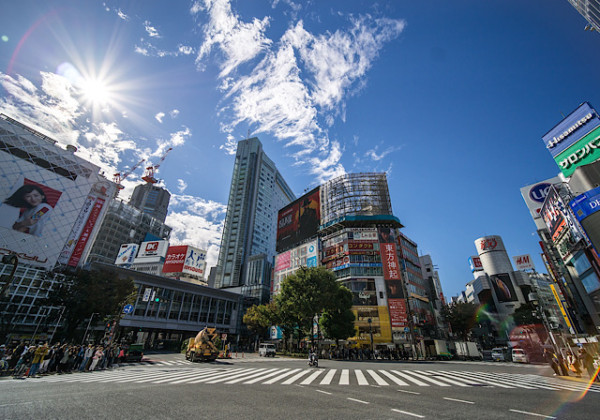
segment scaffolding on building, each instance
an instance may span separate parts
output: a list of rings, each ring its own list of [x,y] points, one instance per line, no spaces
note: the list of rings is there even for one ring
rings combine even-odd
[[[352,216],[393,215],[387,180],[385,173],[355,173],[353,174],[346,174],[331,180],[321,186],[321,225],[325,225],[341,217]]]

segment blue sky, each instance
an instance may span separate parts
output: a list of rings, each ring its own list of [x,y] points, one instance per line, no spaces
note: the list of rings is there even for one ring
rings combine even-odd
[[[173,147],[157,174],[173,195],[167,222],[174,227],[173,240],[207,248],[209,267],[216,261],[232,171],[235,142],[250,135],[258,137],[296,194],[344,172],[387,171],[394,213],[405,224],[404,233],[418,243],[422,254],[430,253],[439,270],[445,295],[456,295],[472,277],[466,260],[476,252],[473,240],[488,234],[502,235],[510,256],[531,253],[538,270],[544,272],[534,224],[520,195],[520,187],[555,176],[559,172],[540,137],[585,100],[600,107],[599,64],[600,34],[584,31],[585,21],[566,0],[428,1],[201,1],[103,2],[84,0],[19,1],[4,7],[0,19],[0,111],[36,127],[63,144],[77,144],[80,155],[100,165],[108,175],[125,170],[143,158],[155,164],[169,147]],[[127,179],[121,197],[127,199],[143,173],[140,168]]]

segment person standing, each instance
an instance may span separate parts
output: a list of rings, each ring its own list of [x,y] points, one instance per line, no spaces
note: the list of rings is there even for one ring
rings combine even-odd
[[[88,364],[94,353],[94,348],[91,344],[89,345],[88,345],[87,349],[84,350],[83,359],[79,367],[79,371],[85,371]]]
[[[103,349],[102,346],[98,346],[92,358],[92,362],[89,369],[91,371],[95,370],[96,367],[99,362],[103,359],[104,355]]]
[[[583,366],[586,369],[591,380],[599,382],[598,373],[594,365],[594,359],[592,355],[583,348],[581,348],[579,356],[582,362]]]
[[[46,343],[42,345],[38,346],[34,353],[34,354],[31,366],[29,370],[28,377],[34,377],[37,373],[41,363],[48,352],[48,347]]]

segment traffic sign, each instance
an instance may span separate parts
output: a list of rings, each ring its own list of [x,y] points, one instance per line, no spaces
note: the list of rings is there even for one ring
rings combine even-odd
[[[123,313],[128,314],[132,313],[134,310],[134,306],[130,304],[126,304],[123,309]]]

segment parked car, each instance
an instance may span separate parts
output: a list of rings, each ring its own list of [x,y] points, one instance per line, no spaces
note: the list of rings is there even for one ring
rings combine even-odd
[[[504,347],[496,347],[498,348],[493,348],[492,351],[491,355],[493,361],[502,361],[502,362],[506,361],[510,361],[510,358],[508,354],[508,349]]]
[[[262,357],[269,357],[267,356],[275,357],[276,353],[276,347],[274,344],[268,343],[262,343],[261,345],[260,343],[258,354]]]
[[[518,363],[529,363],[529,358],[528,356],[523,349],[519,348],[513,348],[512,351],[512,361]]]

